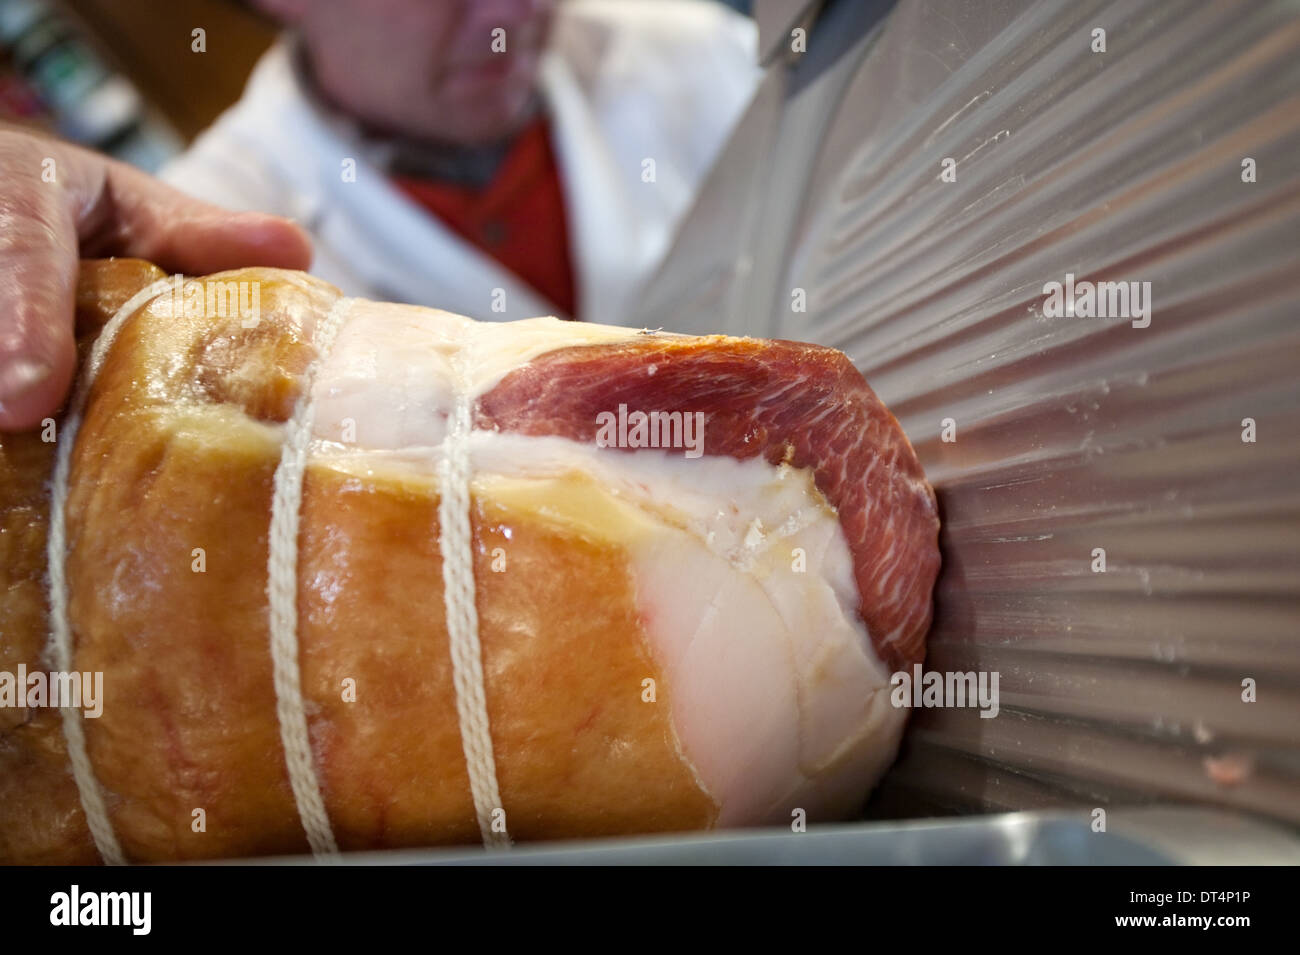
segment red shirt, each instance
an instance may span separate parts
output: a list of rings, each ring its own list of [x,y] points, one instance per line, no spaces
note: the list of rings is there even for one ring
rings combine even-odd
[[[569,317],[576,315],[576,288],[569,242],[563,190],[546,119],[537,119],[518,136],[488,185],[480,188],[396,175],[393,183],[455,233],[515,274]]]

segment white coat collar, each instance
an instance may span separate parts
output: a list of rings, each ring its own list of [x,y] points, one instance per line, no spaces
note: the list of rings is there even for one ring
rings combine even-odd
[[[304,183],[300,216],[327,246],[348,249],[347,267],[379,296],[390,300],[419,303],[486,320],[505,320],[557,313],[557,308],[502,266],[464,241],[397,188],[371,158],[355,123],[320,103],[294,67],[291,42],[282,41],[263,61],[268,74],[258,80],[289,91],[276,122],[281,136],[289,139],[288,155],[311,162],[310,168],[295,170],[288,180]],[[494,291],[505,290],[505,312],[493,312]],[[355,160],[355,181],[344,181],[344,160]]]
[[[285,143],[281,153],[295,167],[283,169],[283,181],[302,184],[293,211],[331,248],[347,249],[346,267],[380,297],[435,306],[484,320],[504,320],[559,313],[556,306],[485,254],[457,236],[390,182],[373,147],[368,147],[355,122],[320,102],[296,67],[292,40],[284,37],[258,66],[248,98],[276,106],[266,112],[269,135]],[[630,311],[637,280],[648,274],[665,238],[651,228],[663,215],[653,212],[655,185],[641,182],[640,153],[652,155],[649,144],[611,142],[591,99],[560,52],[550,48],[542,53],[538,87],[552,120],[551,128],[568,219],[571,258],[577,284],[580,319],[616,324]],[[345,182],[341,174],[345,158],[356,161],[356,182]],[[491,310],[496,288],[506,292],[506,311]]]
[[[640,182],[640,167],[627,168],[627,161],[616,156],[570,66],[553,50],[545,51],[540,62],[539,86],[552,116],[553,139],[564,192],[572,252],[578,287],[579,314],[584,320],[602,323],[617,323],[627,310],[632,292],[629,276],[640,274],[643,254],[637,239],[643,232],[644,217],[639,217],[631,193],[632,185],[655,188]]]

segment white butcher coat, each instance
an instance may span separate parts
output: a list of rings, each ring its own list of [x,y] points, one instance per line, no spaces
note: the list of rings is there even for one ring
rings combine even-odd
[[[621,324],[634,305],[638,289],[664,256],[677,224],[758,83],[754,23],[718,5],[694,0],[561,0],[549,46],[540,63],[539,92],[549,115],[566,204],[580,319]],[[478,249],[462,240],[397,188],[366,158],[364,141],[350,121],[328,110],[304,87],[286,38],[275,45],[257,65],[240,100],[162,172],[162,178],[186,192],[231,209],[254,209],[294,218],[313,234],[316,252],[312,271],[352,295],[432,306],[480,319],[506,320],[559,313],[559,308]],[[344,181],[344,160],[355,159],[355,182]],[[654,182],[643,181],[646,159],[654,160]]]

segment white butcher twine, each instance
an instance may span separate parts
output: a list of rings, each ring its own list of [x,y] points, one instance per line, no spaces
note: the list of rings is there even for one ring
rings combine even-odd
[[[76,386],[57,441],[47,540],[47,567],[49,578],[51,628],[47,645],[47,652],[56,671],[72,671],[72,644],[68,611],[68,593],[66,577],[66,508],[71,455],[81,423],[89,391],[115,338],[126,319],[171,287],[172,278],[158,280],[129,298],[105,325],[93,346],[83,372]],[[69,759],[88,827],[103,861],[111,866],[125,864],[126,860],[115,834],[88,753],[79,709],[75,706],[62,706],[61,715]]]
[[[270,525],[267,590],[270,610],[270,640],[278,722],[293,794],[311,850],[318,859],[338,856],[338,851],[324,803],[313,758],[301,684],[297,627],[298,540],[307,452],[311,436],[314,411],[312,384],[319,368],[329,354],[340,327],[355,301],[347,297],[336,300],[314,336],[317,356],[304,374],[302,393],[286,426],[279,465],[275,473]]]
[[[471,793],[483,843],[488,848],[509,848],[509,833],[493,831],[492,813],[502,808],[486,702],[473,561],[472,535],[470,523],[471,435],[474,394],[469,377],[475,326],[467,326],[465,342],[451,359],[455,394],[452,418],[443,443],[443,454],[439,465],[440,487],[439,517],[446,620],[453,666],[453,678],[461,737],[471,788]]]
[[[317,357],[305,374],[302,394],[286,426],[280,461],[275,473],[269,536],[268,581],[270,640],[278,719],[292,791],[311,849],[317,858],[333,859],[338,853],[315,768],[301,686],[296,606],[299,532],[307,451],[311,439],[314,408],[311,386],[355,300],[345,297],[337,300],[315,334]],[[473,326],[466,328],[468,339],[453,361],[456,390],[452,419],[442,447],[439,517],[445,605],[460,731],[476,814],[484,844],[490,848],[509,848],[509,833],[493,831],[493,812],[502,808],[489,724],[475,594],[470,504],[472,406],[475,394],[468,375],[473,339]],[[47,544],[51,624],[47,652],[56,670],[72,670],[72,648],[66,575],[66,508],[71,458],[90,389],[123,323],[152,300],[172,288],[173,278],[160,279],[127,300],[101,330],[74,391],[56,449]],[[127,862],[115,833],[88,754],[79,708],[66,705],[60,709],[71,767],[89,829],[99,853],[108,865]]]

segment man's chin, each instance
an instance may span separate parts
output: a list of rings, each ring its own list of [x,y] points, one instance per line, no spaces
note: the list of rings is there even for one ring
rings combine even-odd
[[[518,132],[536,113],[536,98],[531,90],[522,90],[487,99],[452,100],[438,118],[443,128],[440,138],[468,145],[488,145],[508,138]]]
[[[537,57],[521,54],[513,59],[489,60],[479,64],[461,66],[448,70],[440,79],[438,92],[441,98],[472,109],[477,104],[503,103],[528,96],[537,83]]]

